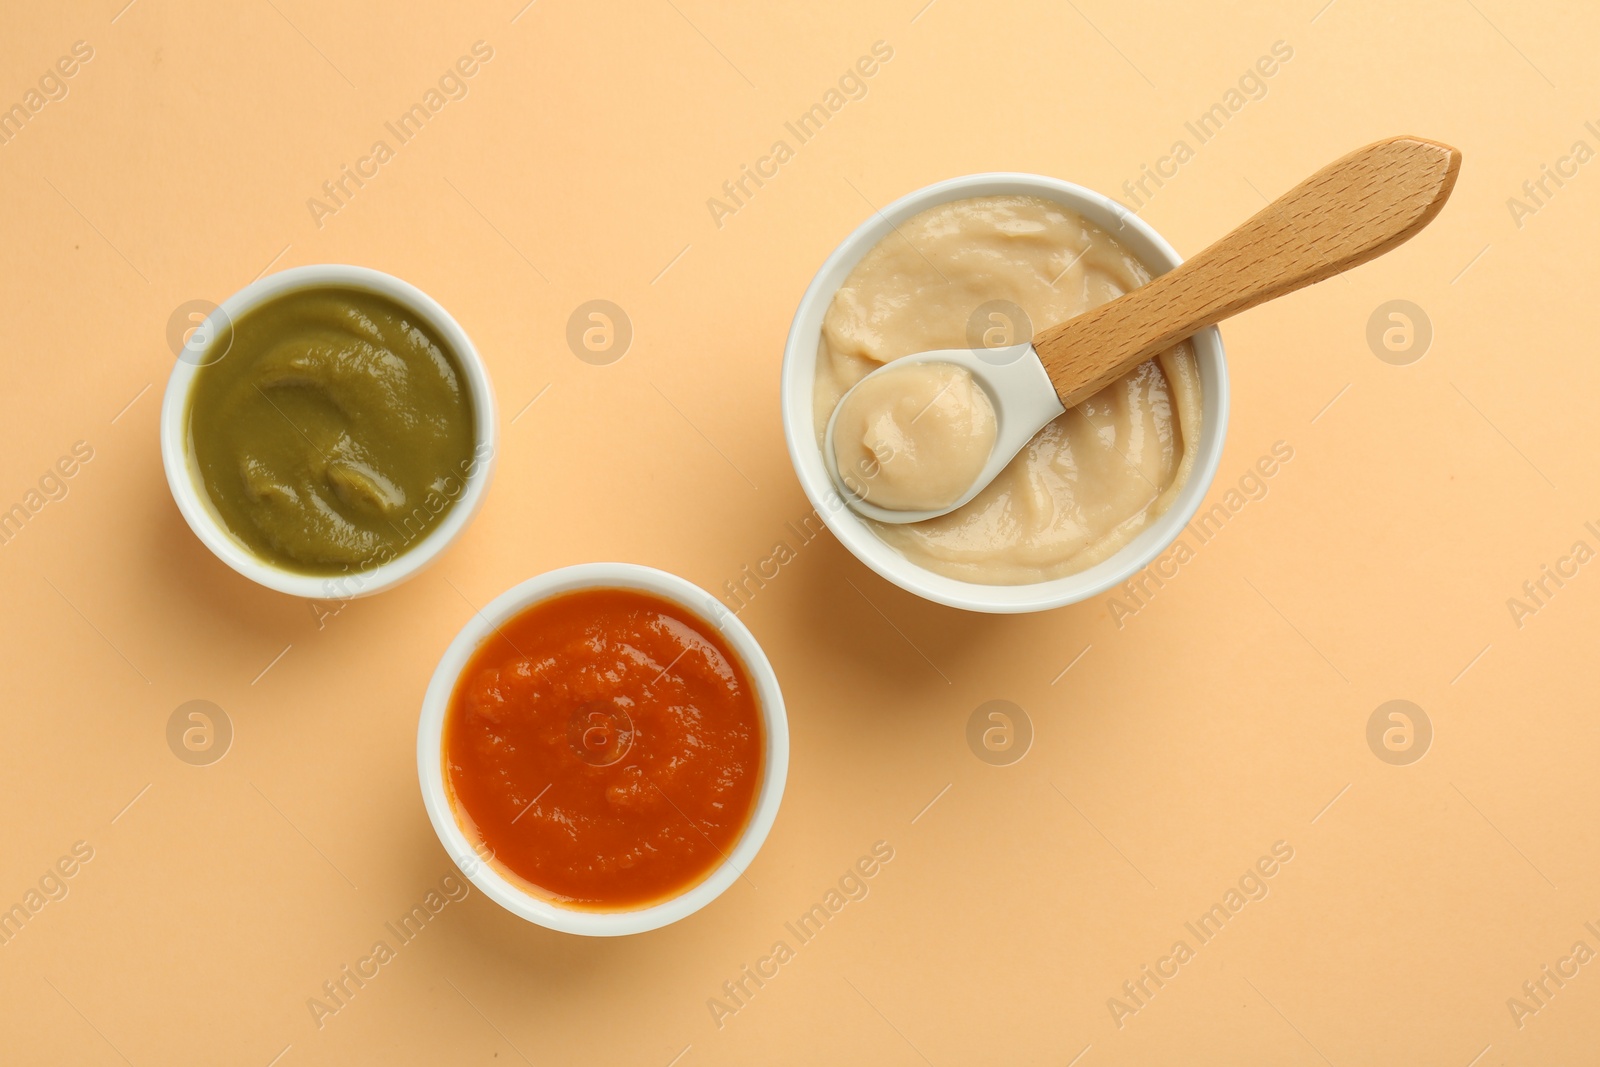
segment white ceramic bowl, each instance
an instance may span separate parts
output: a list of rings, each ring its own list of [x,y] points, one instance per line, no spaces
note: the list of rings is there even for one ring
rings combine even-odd
[[[240,574],[276,591],[307,598],[346,599],[373,594],[407,579],[426,567],[463,531],[483,502],[495,462],[497,423],[493,392],[486,368],[467,334],[442,306],[411,284],[379,271],[356,266],[327,264],[297,267],[264,277],[233,294],[207,316],[183,347],[170,375],[161,410],[161,452],[168,483],[177,505],[191,529],[216,556]],[[228,354],[216,355],[212,342],[230,335],[226,327],[252,309],[288,292],[327,287],[349,288],[386,297],[423,320],[455,355],[473,400],[476,455],[482,457],[448,514],[419,542],[384,564],[338,576],[310,575],[282,568],[258,556],[230,532],[212,505],[196,468],[187,417],[189,393],[201,368]]]
[[[789,742],[786,713],[777,678],[762,649],[746,627],[713,596],[682,578],[650,567],[620,563],[592,563],[557,569],[528,580],[503,593],[470,619],[447,648],[425,692],[418,730],[418,771],[424,803],[435,832],[457,866],[488,897],[519,917],[553,930],[592,936],[612,936],[646,932],[679,920],[703,908],[729,887],[754,860],[776,817],[787,777]],[[444,723],[451,696],[461,672],[482,641],[504,621],[532,605],[560,594],[591,588],[636,589],[682,606],[718,631],[741,660],[755,688],[764,737],[762,778],[750,819],[734,847],[711,874],[676,897],[636,910],[599,912],[568,908],[534,895],[501,872],[494,860],[483,855],[480,842],[469,837],[457,818],[445,776],[442,742]]]
[[[819,343],[824,317],[837,289],[860,260],[898,225],[934,205],[969,197],[1015,194],[1041,196],[1071,209],[1115,236],[1154,276],[1176,267],[1182,259],[1147,223],[1110,198],[1066,181],[1020,173],[987,173],[946,180],[911,193],[874,214],[843,241],[822,265],[800,302],[787,340],[782,373],[782,417],[791,460],[805,493],[830,530],[860,561],[894,584],[934,602],[977,612],[1014,613],[1051,609],[1087,599],[1127,580],[1148,564],[1181,533],[1207,493],[1222,455],[1228,408],[1227,373],[1220,334],[1213,326],[1192,337],[1202,384],[1203,410],[1198,457],[1189,477],[1169,509],[1112,556],[1081,573],[1037,583],[1007,586],[977,584],[944,576],[917,565],[878,538],[837,492],[825,467],[813,422],[813,393]]]

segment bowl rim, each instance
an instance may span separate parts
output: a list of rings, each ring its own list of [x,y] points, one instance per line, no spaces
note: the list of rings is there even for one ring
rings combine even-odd
[[[371,595],[403,582],[427,567],[461,534],[483,504],[498,454],[498,422],[492,383],[482,358],[464,329],[437,301],[406,281],[371,268],[345,264],[316,264],[291,268],[265,276],[236,291],[209,313],[201,328],[209,331],[205,347],[180,353],[169,376],[160,413],[160,446],[166,479],[175,503],[192,531],[213,554],[238,573],[267,588],[302,598],[341,600]],[[464,478],[462,492],[445,517],[416,544],[376,567],[338,575],[306,574],[281,567],[255,554],[227,528],[200,482],[188,422],[189,398],[211,341],[221,335],[221,328],[270,300],[289,293],[318,288],[350,288],[388,298],[426,322],[450,348],[462,372],[474,405],[474,471]]]
[[[770,833],[784,793],[789,759],[789,736],[785,706],[775,671],[751,631],[714,596],[683,578],[655,568],[632,563],[600,562],[567,566],[539,574],[508,589],[470,617],[441,656],[423,698],[417,733],[418,776],[425,808],[436,835],[459,870],[485,895],[513,914],[548,929],[586,936],[617,936],[650,931],[685,918],[712,902],[746,871]],[[502,875],[458,822],[445,779],[442,738],[451,695],[465,665],[481,643],[501,622],[530,606],[568,592],[605,588],[631,589],[655,594],[685,609],[719,632],[741,659],[754,685],[764,733],[762,778],[754,807],[735,845],[711,873],[677,895],[642,908],[619,911],[588,911],[565,907],[532,894]]]
[[[849,507],[828,476],[814,432],[812,404],[817,352],[822,322],[835,291],[865,254],[900,224],[924,210],[954,200],[978,196],[1015,194],[1040,196],[1056,202],[1110,232],[1156,276],[1176,267],[1183,259],[1153,227],[1113,198],[1058,178],[1020,172],[985,172],[943,180],[906,194],[873,214],[841,241],[816,272],[797,307],[785,345],[780,400],[786,444],[800,485],[823,522],[856,558],[892,584],[936,603],[982,613],[1019,613],[1053,609],[1086,600],[1120,584],[1137,574],[1179,537],[1203,501],[1218,470],[1225,440],[1229,403],[1226,358],[1219,329],[1210,326],[1191,337],[1202,381],[1202,427],[1196,464],[1171,506],[1107,559],[1074,575],[1021,585],[987,585],[947,577],[921,567],[878,538]]]

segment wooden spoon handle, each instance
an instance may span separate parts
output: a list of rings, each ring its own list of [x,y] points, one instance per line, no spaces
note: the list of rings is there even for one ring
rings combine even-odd
[[[1395,137],[1366,146],[1324,167],[1205,250],[1169,272],[1115,300],[1039,333],[1033,343],[1062,403],[1070,409],[1152,357],[1199,330],[1256,305],[1350,269],[1405,242],[1435,217],[1454,187],[1462,157],[1454,147],[1415,137]]]

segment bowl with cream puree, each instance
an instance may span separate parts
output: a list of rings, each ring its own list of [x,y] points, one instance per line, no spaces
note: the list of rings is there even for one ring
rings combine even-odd
[[[418,729],[418,774],[429,820],[453,861],[487,896],[517,916],[554,930],[596,937],[640,933],[680,920],[708,904],[745,875],[773,824],[784,789],[788,760],[787,716],[774,671],[750,632],[710,594],[671,574],[635,564],[599,563],[561,568],[521,583],[473,614],[443,655],[425,694]]]
[[[781,380],[785,438],[798,478],[819,516],[853,554],[886,579],[932,601],[969,610],[1004,613],[1046,610],[1090,598],[1134,576],[1178,536],[1203,500],[1220,460],[1228,411],[1227,373],[1220,333],[1209,327],[1146,363],[1043,428],[988,487],[956,511],[927,521],[895,525],[875,522],[851,510],[836,488],[821,454],[826,427],[845,394],[868,374],[905,356],[936,349],[1002,347],[1029,341],[1034,332],[1107,302],[1181,263],[1178,254],[1147,223],[1108,197],[1065,181],[1027,174],[993,173],[948,180],[909,194],[868,219],[824,262],[801,301],[787,343]],[[842,478],[871,502],[906,508],[954,498],[989,454],[994,419],[982,387],[947,365],[884,374],[884,385],[870,395],[854,394],[840,413],[835,444]]]
[[[469,337],[441,306],[413,286],[381,272],[354,266],[322,265],[289,269],[259,280],[225,300],[186,340],[170,377],[161,414],[162,454],[169,485],[184,518],[205,545],[234,570],[274,590],[308,598],[344,599],[379,592],[417,573],[461,533],[483,500],[495,457],[496,415],[489,377]]]

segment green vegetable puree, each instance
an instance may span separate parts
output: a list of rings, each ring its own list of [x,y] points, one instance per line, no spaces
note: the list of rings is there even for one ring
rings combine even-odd
[[[230,531],[257,555],[274,564],[308,574],[334,574],[387,562],[422,538],[449,512],[481,458],[474,454],[474,408],[456,358],[417,316],[385,297],[350,289],[322,288],[287,293],[242,315],[211,348],[226,354],[198,370],[189,398],[188,425],[200,477],[208,497]]]

